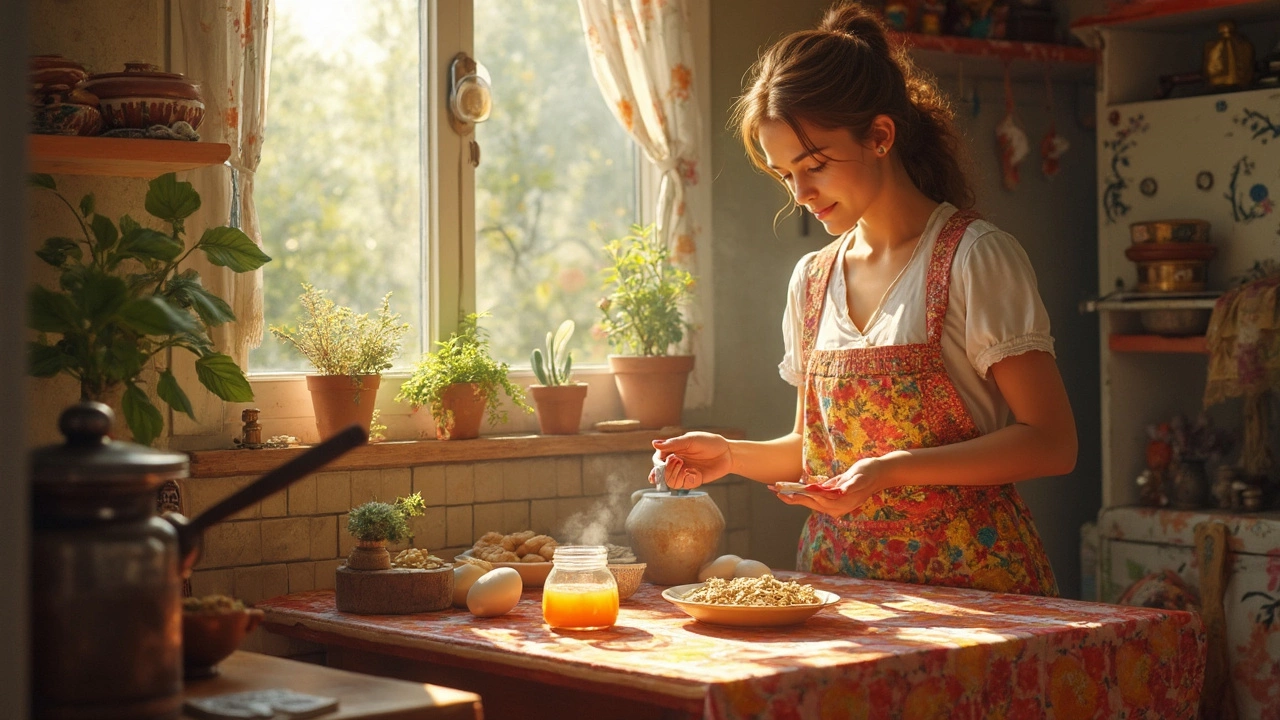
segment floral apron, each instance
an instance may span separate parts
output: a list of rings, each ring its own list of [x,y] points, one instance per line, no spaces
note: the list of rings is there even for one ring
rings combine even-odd
[[[817,476],[836,476],[861,458],[880,456],[894,450],[945,445],[968,440],[980,435],[948,375],[943,362],[941,341],[949,294],[951,266],[957,246],[974,215],[956,211],[945,224],[932,250],[926,277],[927,341],[923,344],[834,350],[813,349],[831,273],[841,266],[840,241],[830,244],[810,263],[806,280],[802,346],[806,361],[803,443],[806,473]],[[1048,596],[1058,595],[1056,581],[1029,512],[1012,484],[985,486],[904,486],[881,491],[852,513],[839,517],[813,511],[802,533],[797,556],[797,569],[817,573]]]

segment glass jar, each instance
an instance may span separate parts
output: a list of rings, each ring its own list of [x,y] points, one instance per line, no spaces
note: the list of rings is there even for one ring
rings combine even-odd
[[[587,546],[561,545],[554,552],[553,567],[544,584],[542,602],[544,621],[552,628],[571,630],[594,630],[608,628],[616,622],[619,608],[619,597],[616,582],[607,565],[608,549],[603,546]]]

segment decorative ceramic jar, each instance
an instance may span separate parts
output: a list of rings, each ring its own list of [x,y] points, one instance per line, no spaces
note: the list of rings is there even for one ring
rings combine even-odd
[[[1204,461],[1196,460],[1173,461],[1169,468],[1169,476],[1171,487],[1170,498],[1172,506],[1179,509],[1199,509],[1209,505],[1210,487]]]
[[[63,85],[44,86],[41,92],[34,96],[31,103],[31,131],[36,134],[79,136],[90,136],[98,134],[102,127],[102,117],[95,98],[91,94],[76,90],[71,90]]]
[[[126,63],[124,72],[92,74],[79,88],[98,96],[105,124],[110,128],[127,128],[146,129],[155,125],[170,126],[179,121],[184,121],[198,129],[205,111],[199,87],[180,74],[161,72],[155,65],[141,62]]]
[[[716,555],[725,523],[722,513],[707,493],[702,491],[678,491],[640,490],[631,495],[634,505],[625,522],[628,543],[639,561],[647,563],[644,579],[654,584],[673,585],[697,582],[698,570]]]
[[[1169,243],[1146,243],[1132,245],[1125,250],[1125,256],[1136,264],[1138,273],[1138,291],[1143,292],[1193,292],[1203,290],[1206,284],[1207,266],[1216,253],[1216,248],[1212,243],[1173,242]]]

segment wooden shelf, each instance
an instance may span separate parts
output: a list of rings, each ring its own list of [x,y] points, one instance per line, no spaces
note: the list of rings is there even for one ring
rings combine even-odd
[[[1108,339],[1108,348],[1114,352],[1160,353],[1208,354],[1206,340],[1204,336],[1182,337],[1169,337],[1154,335],[1129,335],[1111,334]]]
[[[1090,48],[1059,44],[973,38],[968,37],[912,33],[892,32],[891,36],[896,38],[914,50],[944,52],[949,54],[996,58],[1009,61],[1018,60],[1039,63],[1068,64],[1091,66],[1098,62],[1098,52]]]
[[[1240,23],[1277,17],[1276,0],[1160,0],[1158,1],[1134,2],[1109,13],[1083,17],[1070,24],[1073,31],[1088,28],[1123,26],[1130,29],[1148,29],[1157,30],[1168,27],[1201,23],[1212,23],[1222,19],[1232,19]]]
[[[1012,79],[1041,81],[1046,73],[1053,79],[1080,82],[1093,82],[1099,53],[1091,48],[1058,44],[1002,40],[993,40],[956,36],[938,36],[915,33],[891,32],[890,37],[909,48],[918,64],[936,74],[963,74],[969,77],[1002,78],[1007,67]]]
[[[169,140],[43,135],[29,135],[29,171],[38,173],[152,178],[168,173],[221,164],[229,158],[230,148],[228,144]]]

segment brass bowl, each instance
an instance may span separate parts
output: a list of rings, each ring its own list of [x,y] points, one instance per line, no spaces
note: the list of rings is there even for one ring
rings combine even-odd
[[[246,636],[259,625],[264,616],[262,609],[246,608],[239,610],[217,611],[183,611],[182,618],[184,677],[189,679],[214,676],[218,673],[216,665],[235,651]]]
[[[1174,243],[1148,243],[1132,245],[1125,249],[1125,257],[1136,263],[1138,276],[1138,291],[1143,292],[1191,292],[1203,290],[1206,286],[1207,266],[1216,253],[1217,247],[1209,243],[1178,242]]]
[[[620,600],[624,600],[632,595],[640,586],[647,563],[639,563],[615,564],[609,564],[607,567],[614,576],[618,589]]]
[[[1210,243],[1209,233],[1210,223],[1200,219],[1169,219],[1134,223],[1130,224],[1130,234],[1133,244],[1156,243]]]

